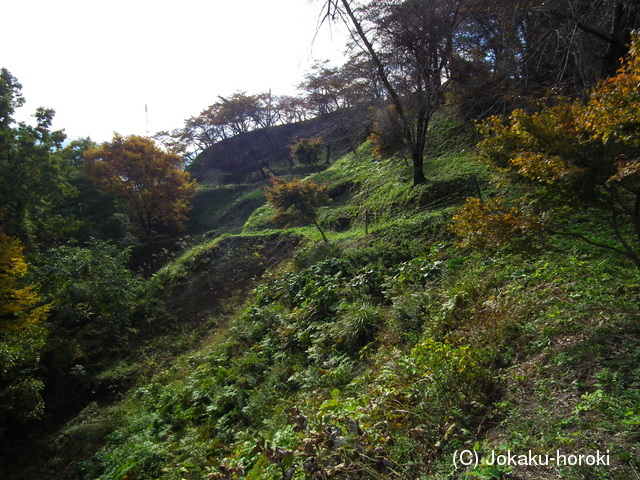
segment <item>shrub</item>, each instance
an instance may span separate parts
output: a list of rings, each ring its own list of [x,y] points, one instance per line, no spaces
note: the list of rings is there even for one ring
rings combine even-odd
[[[273,187],[265,187],[265,195],[269,203],[277,208],[271,220],[274,223],[287,226],[293,222],[301,220],[314,224],[322,236],[325,243],[327,239],[317,220],[317,211],[319,207],[330,202],[327,192],[328,184],[319,185],[309,180],[304,182],[294,179],[290,181],[273,176],[271,176]]]
[[[40,282],[43,296],[53,304],[49,322],[52,328],[49,345],[58,361],[66,363],[54,366],[65,369],[84,357],[86,363],[100,359],[124,346],[123,342],[133,331],[133,311],[139,283],[126,265],[129,254],[110,243],[95,241],[84,247],[61,246],[51,249],[37,259],[34,274]]]
[[[295,143],[289,146],[292,158],[299,163],[305,165],[309,165],[317,171],[317,166],[320,162],[323,145],[322,139],[318,137],[312,138],[296,139]]]
[[[640,72],[640,37],[636,36],[630,49],[630,58],[614,77],[601,81],[590,93],[586,100],[562,100],[533,114],[514,109],[505,124],[500,117],[493,117],[481,124],[480,160],[492,167],[517,192],[513,197],[518,206],[506,211],[496,202],[483,205],[472,199],[458,215],[454,229],[462,233],[467,242],[479,240],[492,232],[508,232],[494,241],[509,240],[515,231],[535,226],[537,230],[569,236],[596,247],[614,252],[628,258],[640,269],[640,163],[637,159],[639,150],[638,96],[637,79]],[[606,220],[607,232],[582,231],[569,221],[570,215],[585,210]]]
[[[338,347],[352,353],[356,352],[362,347],[374,339],[376,334],[385,321],[385,316],[381,307],[372,305],[365,302],[360,301],[358,302],[346,304],[341,310],[337,322],[333,325],[332,334]]]

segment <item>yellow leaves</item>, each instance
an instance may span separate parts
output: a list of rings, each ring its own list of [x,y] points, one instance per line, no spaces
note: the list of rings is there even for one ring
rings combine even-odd
[[[613,181],[628,177],[637,171],[634,161],[615,164],[617,159],[615,154],[603,155],[604,145],[608,144],[608,153],[617,148],[640,147],[640,37],[636,36],[631,47],[631,56],[615,77],[601,81],[590,93],[586,101],[576,100],[559,100],[557,105],[545,108],[536,113],[530,114],[515,109],[504,124],[500,117],[490,117],[478,127],[485,139],[479,143],[481,160],[504,171],[510,171],[528,180],[549,183],[553,183],[568,176],[578,174],[589,175],[589,168],[605,172],[617,169],[617,174],[603,178],[598,181]]]
[[[516,236],[537,233],[541,227],[541,223],[538,218],[526,214],[516,207],[506,208],[503,199],[492,199],[487,202],[483,202],[477,198],[469,198],[465,204],[454,216],[450,225],[450,230],[460,237],[459,245],[480,248],[493,247],[504,244]]]
[[[0,232],[0,380],[0,397],[3,401],[0,405],[0,423],[8,419],[19,420],[38,418],[43,412],[44,404],[39,392],[43,387],[42,381],[32,376],[40,358],[47,334],[43,324],[48,315],[49,305],[39,305],[40,299],[33,286],[23,284],[23,278],[27,271],[27,266],[23,254],[23,248],[19,240]]]
[[[640,146],[639,132],[640,128],[640,57],[639,52],[640,38],[636,36],[630,49],[630,58],[614,77],[601,81],[590,94],[584,114],[583,119],[588,126],[592,137],[606,143],[612,141],[616,141],[633,146]]]
[[[48,305],[37,307],[40,299],[32,286],[24,286],[20,280],[27,273],[27,265],[22,254],[23,248],[19,241],[0,232],[0,333],[13,332],[19,331],[29,326],[43,322],[46,318],[49,309]]]
[[[616,218],[613,234],[621,245],[620,252],[636,262],[637,256],[628,240],[621,240],[620,223],[627,222],[635,227],[635,237],[639,236],[637,206],[640,201],[640,92],[640,36],[635,35],[629,60],[614,77],[601,81],[584,100],[544,99],[556,103],[535,113],[516,110],[505,120],[499,117],[490,117],[478,127],[484,138],[479,144],[479,159],[500,172],[514,192],[512,201],[519,206],[508,208],[499,199],[484,203],[471,198],[454,217],[450,228],[461,238],[460,244],[482,247],[495,246],[530,233],[542,234],[544,222],[549,224],[579,205],[591,207]]]
[[[330,200],[327,193],[328,188],[328,184],[319,185],[310,180],[303,182],[299,179],[295,178],[290,181],[279,177],[271,176],[272,187],[266,186],[264,190],[267,200],[276,208],[276,212],[272,220],[275,223],[285,224],[291,220],[290,214],[296,215],[301,219],[310,222],[315,221],[317,209],[320,206],[329,202]]]
[[[625,160],[617,162],[617,173],[609,178],[609,182],[616,181],[621,181],[626,178],[638,174],[640,171],[640,162],[636,159],[632,160]]]
[[[438,341],[431,338],[427,338],[415,346],[411,351],[412,365],[422,372],[422,380],[431,381],[435,380],[434,386],[439,389],[443,389],[443,393],[453,391],[460,392],[460,383],[464,384],[467,393],[471,394],[474,388],[480,387],[484,379],[486,372],[480,361],[479,352],[466,345],[458,346]]]
[[[528,179],[550,184],[564,177],[567,177],[582,170],[577,167],[567,162],[562,157],[555,155],[551,155],[539,152],[521,152],[510,159],[511,164],[518,167],[518,174]]]
[[[13,278],[20,277],[26,273],[27,269],[27,265],[22,254],[23,248],[19,240],[8,236],[1,232],[0,233],[0,288]]]
[[[572,164],[574,158],[579,157],[582,141],[583,126],[576,122],[581,108],[579,102],[562,101],[557,105],[534,114],[528,114],[521,110],[515,110],[504,124],[499,117],[492,117],[479,126],[479,131],[485,138],[480,143],[480,157],[484,162],[504,170],[513,171],[530,180],[549,182],[580,172],[576,165]]]

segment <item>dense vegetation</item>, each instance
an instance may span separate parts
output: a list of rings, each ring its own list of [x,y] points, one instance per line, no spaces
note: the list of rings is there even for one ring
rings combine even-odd
[[[556,237],[543,250],[523,251],[512,246],[486,255],[459,249],[446,229],[457,203],[474,190],[473,178],[479,176],[488,195],[483,171],[464,154],[446,153],[431,160],[430,186],[413,188],[405,181],[410,170],[401,159],[377,160],[367,146],[333,164],[315,180],[349,185],[349,191],[320,210],[319,222],[327,228],[331,242],[326,246],[314,226],[294,228],[289,234],[269,227],[270,207],[259,208],[245,225],[245,235],[223,237],[188,248],[150,279],[138,302],[145,313],[134,349],[98,372],[79,371],[74,374],[93,390],[91,401],[54,431],[43,430],[25,444],[42,448],[43,467],[35,471],[31,458],[22,478],[37,478],[40,472],[58,472],[58,478],[242,478],[309,478],[317,474],[332,478],[446,478],[466,472],[474,478],[498,478],[511,472],[526,476],[629,478],[637,464],[638,347],[638,274],[630,263],[613,254]],[[482,467],[472,471],[452,464],[454,450],[474,447],[479,453],[516,451],[588,453],[597,449],[610,452],[611,466],[547,468]],[[365,235],[365,214],[373,214]]]
[[[640,41],[630,34],[638,19],[637,2],[544,2],[373,2],[365,9],[355,2],[330,0],[323,5],[326,21],[345,20],[363,50],[338,70],[320,64],[304,79],[304,99],[240,93],[219,100],[176,131],[159,133],[163,148],[149,138],[117,136],[100,146],[87,139],[65,142],[64,132],[50,130],[53,110],[38,109],[35,127],[13,122],[14,110],[23,104],[18,80],[3,68],[0,79],[0,473],[7,479],[373,479],[518,478],[625,479],[638,477],[640,445],[640,252],[639,97]],[[239,184],[212,171],[229,164]]]

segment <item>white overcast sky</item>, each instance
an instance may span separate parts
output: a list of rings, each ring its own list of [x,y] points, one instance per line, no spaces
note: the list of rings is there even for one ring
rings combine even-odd
[[[25,121],[41,106],[55,109],[54,129],[64,129],[70,139],[89,136],[96,142],[110,141],[114,132],[124,135],[154,133],[183,126],[186,118],[197,114],[216,101],[218,95],[229,95],[237,91],[252,93],[292,94],[315,59],[340,58],[346,41],[339,31],[322,26],[319,38],[313,43],[321,2],[299,0],[5,0],[0,10],[3,18],[0,30],[0,67],[6,68],[19,80],[26,103],[15,115],[18,120]]]

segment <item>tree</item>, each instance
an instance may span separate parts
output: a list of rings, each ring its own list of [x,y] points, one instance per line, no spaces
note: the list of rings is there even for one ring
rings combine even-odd
[[[322,153],[323,147],[322,139],[318,137],[311,138],[295,139],[295,143],[289,146],[292,158],[300,164],[306,165],[310,165],[313,169],[317,171],[317,165],[319,164]]]
[[[271,92],[252,95],[242,92],[237,92],[229,97],[218,96],[218,101],[206,108],[201,113],[186,120],[184,127],[170,131],[158,132],[154,137],[173,153],[179,154],[193,160],[206,149],[223,140],[236,135],[257,129],[271,127],[277,124],[290,123],[304,120],[308,118],[309,111],[306,101],[300,98],[287,96],[273,96]]]
[[[423,166],[427,131],[430,119],[444,101],[444,92],[448,83],[449,69],[454,52],[454,37],[462,18],[462,2],[440,0],[374,1],[357,6],[351,0],[327,0],[324,5],[325,20],[341,19],[349,29],[352,36],[366,53],[373,64],[377,75],[385,90],[396,114],[392,117],[397,121],[412,160],[414,185],[426,182]]]
[[[481,128],[484,138],[480,145],[480,159],[497,171],[518,194],[511,207],[497,203],[480,207],[478,200],[470,200],[453,220],[453,229],[470,244],[485,232],[516,227],[522,233],[536,229],[542,232],[566,235],[627,257],[640,269],[640,140],[640,96],[637,85],[640,74],[640,39],[636,38],[631,46],[629,59],[616,76],[602,81],[591,91],[586,101],[566,100],[531,115],[519,109],[513,112],[505,123],[498,117],[489,118]],[[570,221],[579,211],[587,211],[594,218],[604,218],[609,228],[606,235],[577,228]]]
[[[565,0],[561,2],[551,2],[543,4],[532,2],[530,8],[540,23],[546,24],[543,30],[549,31],[551,26],[559,33],[556,37],[563,55],[554,55],[558,60],[568,63],[567,68],[559,68],[560,76],[569,73],[568,77],[584,81],[583,73],[592,70],[598,78],[613,75],[621,65],[620,60],[627,55],[632,31],[640,25],[640,2],[636,0]],[[546,54],[551,51],[544,48]],[[555,47],[552,42],[551,47]]]
[[[312,66],[312,70],[305,75],[305,80],[297,87],[306,92],[306,100],[308,104],[317,115],[325,115],[329,113],[345,107],[343,92],[346,87],[345,79],[340,74],[340,69],[328,66],[328,61],[317,62]]]
[[[56,243],[74,229],[74,224],[65,220],[56,210],[61,205],[77,193],[69,181],[73,174],[70,163],[60,155],[65,136],[63,132],[50,130],[55,112],[50,109],[38,108],[34,115],[36,122],[35,127],[21,123],[14,126],[13,112],[25,102],[20,91],[22,86],[5,68],[0,73],[0,226],[5,233],[19,238],[28,245],[39,243]]]
[[[157,229],[160,225],[170,226],[178,229],[182,228],[190,207],[190,199],[195,193],[195,182],[190,179],[190,174],[182,169],[183,161],[179,156],[161,151],[151,139],[134,135],[125,137],[115,134],[112,142],[106,142],[96,148],[90,148],[84,155],[88,174],[100,189],[113,194],[126,203],[130,213],[141,228],[142,236],[152,248],[154,239],[158,236]]]
[[[304,81],[297,87],[305,92],[305,100],[310,110],[318,116],[324,116],[330,114],[331,122],[327,128],[322,132],[322,136],[327,140],[327,151],[331,152],[332,140],[338,142],[346,141],[351,151],[355,152],[357,147],[358,139],[365,137],[369,129],[370,123],[368,116],[369,108],[383,101],[384,93],[369,60],[361,54],[354,54],[340,67],[329,67],[328,61],[316,62],[305,76]]]
[[[275,96],[273,106],[274,124],[288,124],[305,121],[310,118],[310,112],[308,102],[304,99],[300,97],[296,97],[285,95],[280,96]]]
[[[19,240],[0,232],[0,425],[10,421],[14,422],[39,417],[43,412],[44,405],[40,393],[44,385],[37,375],[39,361],[47,334],[44,324],[48,314],[49,305],[41,305],[40,298],[32,285],[25,285],[23,278],[27,272],[27,266],[23,254],[23,248]]]
[[[614,74],[621,65],[620,59],[627,55],[631,32],[640,26],[640,2],[636,0],[554,0],[542,2],[538,0],[475,0],[466,2],[466,14],[464,22],[455,38],[456,56],[451,73],[452,95],[448,98],[466,118],[473,120],[495,114],[503,114],[515,108],[529,108],[528,102],[550,96],[582,97],[601,79]]]
[[[74,230],[70,236],[72,240],[85,244],[93,239],[111,240],[123,249],[133,245],[138,242],[133,233],[135,226],[128,215],[124,213],[118,207],[116,197],[112,194],[104,192],[98,189],[88,176],[85,166],[84,153],[88,150],[99,146],[89,138],[80,138],[67,143],[63,149],[57,153],[71,166],[73,175],[70,179],[70,183],[75,190],[76,194],[61,205],[56,208],[65,221],[74,225]]]
[[[323,5],[324,20],[341,21],[349,28],[353,41],[368,57],[393,109],[396,126],[387,129],[400,131],[414,164],[414,182],[424,181],[420,166],[424,152],[424,140],[433,112],[444,106],[456,108],[466,120],[471,120],[525,106],[528,100],[552,95],[581,96],[605,76],[612,75],[620,64],[618,59],[626,53],[630,32],[640,26],[640,2],[636,0],[555,0],[543,2],[530,0],[324,0]]]
[[[130,251],[108,242],[92,240],[82,247],[65,245],[49,249],[34,259],[33,272],[41,285],[40,294],[51,304],[48,321],[51,331],[47,343],[47,363],[52,383],[59,383],[74,365],[83,365],[86,371],[91,371],[101,364],[111,354],[122,351],[133,332],[133,321],[134,303],[138,290],[139,283],[127,267]]]
[[[285,226],[300,220],[314,224],[320,233],[325,243],[328,241],[324,232],[317,221],[317,212],[319,207],[331,202],[327,193],[328,184],[319,185],[309,180],[303,182],[299,179],[294,179],[290,181],[271,175],[272,187],[265,186],[265,195],[269,203],[277,209],[271,220],[274,223]]]
[[[0,128],[4,132],[13,122],[13,115],[16,109],[23,105],[25,101],[21,94],[22,85],[18,81],[7,69],[3,68],[0,71]]]

